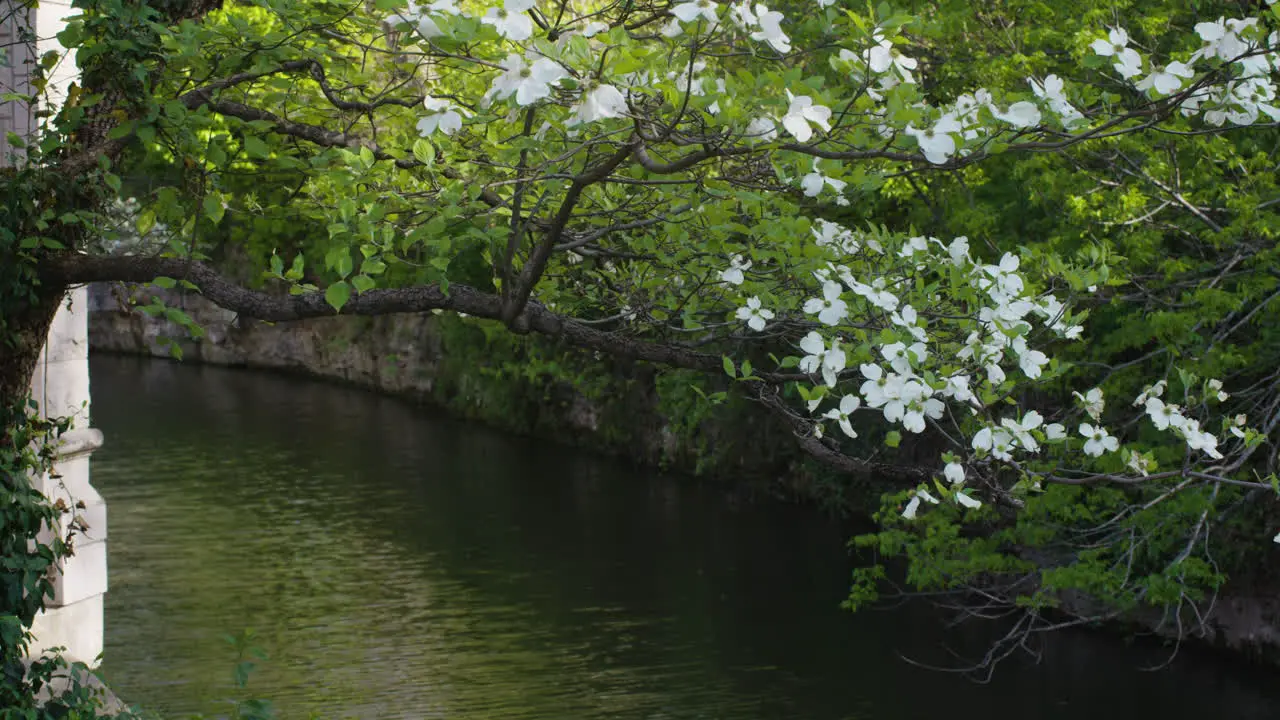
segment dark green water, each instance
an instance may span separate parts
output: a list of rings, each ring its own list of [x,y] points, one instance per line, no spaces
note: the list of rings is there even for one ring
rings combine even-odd
[[[848,570],[843,529],[809,509],[757,502],[560,447],[505,436],[389,398],[287,377],[125,358],[93,358],[94,423],[106,433],[107,445],[94,458],[94,480],[109,503],[111,587],[107,602],[106,678],[122,697],[169,715],[226,712],[233,655],[221,637],[251,626],[271,657],[249,683],[254,694],[274,700],[283,717],[492,719],[716,718],[737,719],[973,719],[1202,720],[1280,717],[1280,688],[1271,675],[1184,652],[1169,669],[1155,674],[1138,669],[1166,659],[1160,648],[1135,649],[1100,634],[1063,634],[1048,645],[1042,663],[1008,662],[986,686],[912,667],[898,655],[944,658],[943,644],[981,640],[944,635],[934,614],[906,609],[852,615],[839,610]]]

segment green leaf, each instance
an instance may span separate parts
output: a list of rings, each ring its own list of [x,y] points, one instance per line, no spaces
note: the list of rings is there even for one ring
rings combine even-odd
[[[737,377],[734,363],[729,357],[725,356],[722,359],[722,363],[725,373],[731,378]]]
[[[376,286],[376,282],[370,277],[364,274],[360,274],[352,278],[352,284],[358,293],[362,293],[372,289]]]
[[[270,151],[266,143],[258,137],[252,136],[246,136],[244,139],[244,149],[246,153],[250,158],[259,159],[266,159],[270,157]]]
[[[436,154],[434,146],[425,139],[418,139],[413,146],[413,155],[419,162],[430,167],[434,162]]]
[[[156,216],[154,210],[149,208],[139,213],[135,223],[137,231],[139,235],[145,235],[156,225]]]
[[[887,446],[893,448],[897,448],[901,441],[901,433],[895,430],[887,433],[884,441]]]
[[[215,224],[219,224],[225,213],[225,209],[221,197],[216,194],[205,195],[203,202],[203,207],[205,215]]]
[[[351,291],[351,287],[346,281],[339,281],[329,286],[325,292],[325,299],[327,303],[339,312],[347,303],[350,297]]]

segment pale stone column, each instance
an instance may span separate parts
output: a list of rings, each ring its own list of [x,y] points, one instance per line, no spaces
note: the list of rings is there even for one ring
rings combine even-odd
[[[54,319],[30,386],[43,417],[73,417],[73,429],[62,438],[54,472],[35,481],[49,499],[70,509],[60,526],[49,530],[65,535],[65,524],[74,520],[88,528],[73,537],[74,554],[62,562],[54,574],[55,593],[33,625],[33,656],[53,647],[65,647],[67,657],[94,666],[103,649],[103,597],[107,589],[106,504],[89,482],[89,457],[102,443],[102,433],[90,427],[87,322],[87,290],[79,288],[69,292]],[[6,41],[7,62],[0,64],[0,89],[28,93],[31,61],[52,50],[62,50],[55,38],[69,16],[77,13],[67,0],[45,0],[25,17],[12,14],[12,0],[0,0],[0,17],[14,17],[0,24],[0,39]],[[30,141],[37,130],[32,107],[12,101],[0,105],[0,139],[9,130]],[[63,100],[77,70],[71,58],[63,58],[49,74],[48,99],[52,106]],[[18,41],[20,24],[33,29],[37,38],[35,53]],[[0,164],[7,164],[11,149],[0,140]]]
[[[90,400],[87,325],[87,291],[83,287],[70,291],[56,315],[32,380],[32,394],[44,417],[72,417],[73,427],[62,439],[53,473],[38,480],[41,491],[53,502],[60,502],[70,510],[57,530],[65,535],[65,525],[73,520],[86,528],[73,536],[74,554],[61,563],[54,576],[55,593],[33,625],[33,655],[54,647],[65,647],[67,658],[95,665],[102,651],[104,631],[103,602],[107,586],[107,522],[105,502],[89,481],[90,454],[102,444],[102,432],[90,427],[89,404]]]

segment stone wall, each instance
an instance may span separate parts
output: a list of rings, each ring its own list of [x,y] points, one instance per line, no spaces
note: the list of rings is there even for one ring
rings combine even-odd
[[[735,488],[822,499],[846,494],[831,487],[831,480],[804,459],[788,435],[767,412],[742,398],[735,398],[702,417],[692,406],[695,395],[675,377],[643,364],[623,364],[555,346],[543,338],[513,336],[501,329],[443,314],[391,315],[371,318],[333,317],[277,325],[239,318],[197,296],[163,289],[99,285],[91,289],[90,343],[93,350],[170,357],[175,339],[184,361],[285,371],[341,381],[439,406],[454,414],[514,432],[592,448],[646,464],[713,477],[732,478]],[[153,295],[187,312],[206,332],[198,342],[189,339],[180,325],[130,309],[135,301],[147,302]],[[544,360],[553,356],[561,367],[558,375],[521,372],[534,355]],[[564,378],[576,368],[578,375],[571,381]]]

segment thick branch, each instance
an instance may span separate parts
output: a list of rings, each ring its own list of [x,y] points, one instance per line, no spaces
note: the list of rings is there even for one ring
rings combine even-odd
[[[284,296],[249,290],[228,280],[205,264],[184,259],[130,256],[99,256],[67,253],[41,263],[42,278],[53,284],[68,285],[108,281],[146,283],[163,276],[194,284],[206,299],[241,316],[276,322],[335,316],[335,312],[320,293]],[[537,302],[529,302],[514,323],[518,329],[545,335],[582,349],[599,351],[614,357],[712,373],[721,372],[722,357],[674,345],[649,342],[610,333],[557,314]],[[436,284],[394,289],[375,289],[352,296],[340,314],[364,316],[449,310],[485,319],[503,320],[503,298],[459,283],[450,283],[447,292]],[[790,424],[803,450],[839,472],[877,475],[913,483],[928,479],[928,469],[865,461],[842,453],[825,445],[787,409],[771,383],[753,380],[751,387],[764,404]],[[767,373],[759,374],[765,380],[771,379]],[[791,378],[779,375],[777,382]]]

